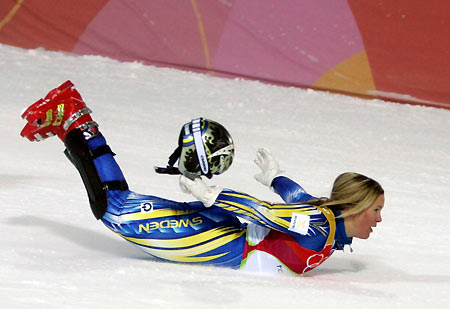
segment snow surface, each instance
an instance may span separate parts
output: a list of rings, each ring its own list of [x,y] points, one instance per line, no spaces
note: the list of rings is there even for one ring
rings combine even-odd
[[[158,68],[136,63],[123,63],[96,56],[76,56],[64,53],[21,49],[0,44],[1,139],[0,193],[2,200],[0,267],[0,308],[345,308],[428,308],[445,307],[450,301],[450,110],[366,100],[314,91],[273,86],[251,81],[224,79],[166,68]],[[263,145],[271,150],[287,173],[314,195],[328,195],[335,176],[346,171],[360,172],[377,179],[387,192],[383,219],[368,241],[354,239],[353,252],[337,252],[319,268],[299,277],[272,277],[228,269],[157,262],[110,231],[93,218],[80,177],[63,154],[63,144],[56,138],[33,144],[18,135],[25,123],[20,117],[23,110],[67,79],[72,80],[93,112],[93,116],[111,145],[132,189],[138,192],[179,200],[192,200],[178,189],[178,177],[155,175],[153,165],[164,165],[174,148],[182,124],[199,115],[221,122],[230,130],[237,148],[236,159],[230,171],[208,182],[250,193],[262,199],[280,201],[276,195],[252,179],[258,168],[253,164],[254,152]]]

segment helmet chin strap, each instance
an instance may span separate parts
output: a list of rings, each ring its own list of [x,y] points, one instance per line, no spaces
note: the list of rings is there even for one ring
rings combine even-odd
[[[197,118],[192,120],[191,125],[192,123],[192,133],[194,138],[194,142],[200,166],[203,174],[206,175],[209,173],[209,169],[208,158],[207,158],[202,138],[201,131],[201,122],[202,118]]]
[[[182,134],[180,134],[179,139],[178,146],[170,156],[169,159],[168,163],[166,167],[159,167],[155,166],[154,169],[156,173],[162,174],[177,175],[181,174],[181,173],[177,167],[173,167],[176,162],[180,157],[182,150],[182,145],[181,147],[182,139]]]

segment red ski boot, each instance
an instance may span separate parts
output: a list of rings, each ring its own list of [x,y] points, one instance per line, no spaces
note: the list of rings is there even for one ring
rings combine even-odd
[[[98,125],[94,122],[89,114],[91,111],[86,105],[70,80],[49,92],[45,98],[39,100],[32,105],[22,114],[22,118],[28,122],[20,133],[22,137],[26,137],[31,141],[40,141],[52,136],[56,135],[64,142],[67,133],[73,129],[77,128],[95,135],[98,131]]]

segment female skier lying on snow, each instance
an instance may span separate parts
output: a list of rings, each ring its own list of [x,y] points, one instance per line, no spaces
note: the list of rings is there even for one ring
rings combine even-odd
[[[180,134],[179,146],[171,157],[167,168],[157,168],[157,172],[180,173],[180,187],[195,197],[200,201],[186,203],[173,201],[154,196],[138,194],[130,190],[109,146],[89,114],[89,110],[71,82],[67,81],[31,106],[21,116],[28,122],[20,134],[35,142],[56,134],[64,143],[66,155],[79,171],[87,191],[93,215],[110,229],[154,257],[167,261],[204,264],[237,268],[266,273],[291,273],[300,274],[312,270],[326,260],[335,249],[342,250],[345,244],[351,244],[353,237],[367,239],[375,226],[381,221],[380,213],[384,205],[384,191],[376,181],[356,173],[344,173],[337,177],[329,199],[312,197],[299,185],[281,174],[278,164],[268,151],[259,149],[255,162],[261,169],[261,173],[255,176],[258,181],[271,188],[283,198],[286,204],[275,204],[261,201],[245,193],[205,185],[199,176],[204,175],[208,177],[225,172],[232,162],[234,152],[232,140],[225,128],[213,121],[200,118],[184,125]],[[178,169],[172,165],[179,159]],[[242,223],[237,217],[244,219],[250,223]]]

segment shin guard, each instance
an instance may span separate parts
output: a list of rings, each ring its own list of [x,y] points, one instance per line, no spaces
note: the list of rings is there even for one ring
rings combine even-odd
[[[90,150],[88,144],[82,131],[78,129],[74,129],[69,132],[66,137],[64,143],[66,147],[65,155],[72,162],[79,172],[87,192],[91,209],[96,219],[101,219],[106,212],[107,208],[107,196],[106,191],[111,190],[127,190],[128,186],[125,180],[117,181],[102,182],[94,163],[94,159],[106,153],[112,153],[109,147],[105,145],[100,149]]]

